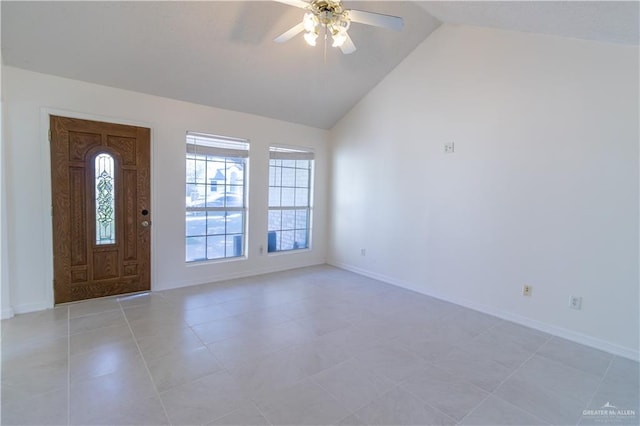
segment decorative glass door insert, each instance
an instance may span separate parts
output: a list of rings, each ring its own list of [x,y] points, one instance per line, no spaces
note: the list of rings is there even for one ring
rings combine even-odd
[[[115,217],[115,187],[114,160],[112,156],[106,153],[102,153],[96,156],[95,163],[95,198],[96,242],[97,245],[113,244],[116,242]]]

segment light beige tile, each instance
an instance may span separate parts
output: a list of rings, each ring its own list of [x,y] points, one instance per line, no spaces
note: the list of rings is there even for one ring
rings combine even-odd
[[[367,425],[354,414],[351,414],[343,419],[338,423],[341,426],[364,426]]]
[[[15,402],[22,401],[30,397],[55,391],[59,391],[66,392],[68,380],[68,363],[66,358],[49,360],[45,354],[42,354],[43,358],[37,356],[24,360],[25,362],[12,361],[11,366],[3,364],[1,385],[2,393],[2,404],[9,404]]]
[[[600,376],[592,374],[537,355],[528,360],[512,377],[521,378],[531,383],[539,384],[541,387],[550,389],[556,395],[569,397],[583,402],[588,403],[602,380]]]
[[[317,374],[312,376],[312,380],[328,392],[345,407],[351,411],[355,411],[361,408],[386,392],[395,386],[395,382],[376,374],[372,371],[365,368],[352,358],[342,363],[336,365]]]
[[[334,424],[348,415],[349,411],[328,393],[310,380],[306,380],[293,387],[278,392],[274,392],[260,408],[271,424],[278,425],[319,425]]]
[[[435,362],[444,358],[455,349],[459,349],[457,344],[463,344],[468,341],[458,341],[454,343],[449,338],[442,340],[437,339],[432,340],[428,339],[413,340],[409,339],[397,338],[391,341],[391,342],[419,356],[429,362]]]
[[[231,338],[251,332],[255,328],[235,317],[227,317],[196,325],[192,327],[193,332],[198,336],[203,343],[207,344],[226,339]]]
[[[355,413],[355,421],[363,424],[372,425],[454,425],[456,422],[445,414],[429,406],[408,392],[398,387],[396,387],[375,400]]]
[[[633,410],[637,414],[637,418],[640,419],[640,379],[638,362],[615,356],[602,382],[598,388],[588,408],[595,409],[599,409],[608,402],[624,410]]]
[[[424,371],[417,375],[408,378],[400,386],[419,398],[431,406],[437,409],[458,421],[464,417],[475,407],[490,394],[468,382],[436,367],[429,367]]]
[[[124,315],[121,310],[113,310],[70,319],[69,325],[70,327],[70,334],[72,335],[84,332],[92,331],[104,328],[119,326],[127,326]]]
[[[583,410],[587,408],[590,399],[600,382],[600,378],[542,357],[535,357],[524,365],[512,376],[495,390],[494,394],[499,397],[527,412],[532,413],[544,421],[553,424],[576,424],[580,419]]]
[[[160,358],[179,354],[183,354],[191,352],[196,349],[204,347],[201,341],[191,329],[185,325],[177,327],[167,327],[154,330],[151,335],[142,333],[142,337],[136,336],[138,345],[143,356],[147,362]]]
[[[529,358],[533,355],[533,352],[527,349],[501,332],[494,330],[488,330],[470,341],[461,344],[461,349],[467,352],[473,353],[475,357],[482,358],[486,360],[492,360],[504,366],[512,371],[524,363]]]
[[[361,324],[355,324],[348,328],[342,329],[328,333],[318,338],[318,339],[331,344],[342,347],[352,355],[356,355],[379,345],[379,340],[371,336],[371,326],[367,325],[366,327]]]
[[[176,306],[183,310],[189,310],[213,305],[220,302],[215,294],[207,293],[203,293],[202,286],[196,286],[192,287],[186,287],[162,292],[163,296],[172,306]]]
[[[164,412],[160,399],[156,395],[144,397],[135,397],[130,400],[116,403],[108,402],[104,404],[90,409],[79,407],[72,407],[70,425],[118,425],[129,426],[138,425],[142,426],[155,425],[166,425],[170,424],[168,419]]]
[[[124,308],[129,308],[137,306],[159,306],[164,307],[168,306],[170,302],[164,297],[162,293],[156,292],[147,292],[143,293],[128,295],[117,298],[120,305]]]
[[[1,415],[1,423],[4,425],[62,425],[67,424],[67,394],[66,389],[59,390],[16,401],[9,404],[2,404]]]
[[[228,370],[236,380],[246,394],[251,396],[255,401],[261,401],[267,398],[275,392],[288,388],[298,383],[310,375],[303,362],[290,363],[288,358],[278,356],[279,351],[255,362],[249,362]]]
[[[254,312],[250,312],[235,316],[239,321],[255,329],[262,329],[272,327],[290,321],[289,317],[275,308],[271,310],[259,310]]]
[[[460,424],[467,425],[480,425],[493,426],[503,425],[507,426],[514,425],[543,425],[547,423],[509,403],[496,396],[491,396],[481,403],[475,410],[462,420]]]
[[[506,321],[471,309],[470,309],[461,309],[458,313],[446,317],[449,321],[453,321],[459,323],[469,330],[470,330],[475,334],[479,334]]]
[[[322,336],[331,332],[350,327],[351,323],[343,317],[337,316],[334,312],[329,309],[320,309],[312,315],[296,319],[295,321],[304,328],[309,330],[310,335]]]
[[[266,307],[279,304],[269,298],[267,294],[262,294],[259,296],[245,297],[233,300],[225,301],[218,304],[217,306],[228,314],[233,316],[262,310]]]
[[[69,332],[68,308],[66,306],[27,314],[20,314],[8,320],[1,320],[2,332],[2,343],[4,348],[6,344],[13,345],[23,343],[32,340],[40,340],[68,336]]]
[[[619,383],[617,382],[627,383],[631,385],[637,385],[640,378],[640,365],[637,361],[633,361],[629,359],[618,356],[614,356],[611,362],[611,364],[606,374],[605,381],[609,381],[612,383]],[[634,386],[637,388],[640,386]]]
[[[206,347],[201,347],[189,352],[182,352],[174,353],[166,357],[153,359],[147,362],[148,367],[158,391],[162,392],[179,385],[191,382],[206,375],[212,374],[221,370],[221,366],[216,359]]]
[[[205,424],[210,423],[243,407],[247,407],[251,402],[244,394],[233,377],[226,372],[222,371],[174,388],[160,394],[172,424],[180,425],[195,424]]]
[[[138,370],[117,370],[112,373],[72,383],[70,387],[71,415],[71,421],[75,422],[78,416],[82,416],[84,411],[90,412],[98,410],[113,409],[124,406],[130,402],[143,400],[155,396],[156,391],[146,369]]]
[[[557,337],[553,337],[547,342],[537,351],[537,355],[550,359],[595,375],[604,375],[613,357],[611,354]]]
[[[224,310],[220,304],[207,306],[193,309],[184,310],[184,320],[188,325],[193,326],[233,316],[233,313]]]
[[[218,426],[226,425],[230,426],[234,425],[269,426],[271,425],[265,417],[261,413],[255,405],[256,404],[251,403],[211,422],[210,425],[220,425]]]
[[[144,371],[145,367],[137,347],[132,340],[121,342],[117,342],[107,346],[102,346],[98,349],[84,352],[71,356],[69,364],[70,366],[69,376],[71,383],[73,383],[91,378],[106,375],[118,371],[135,371],[140,370]]]
[[[419,373],[425,369],[428,365],[426,361],[418,356],[402,348],[388,344],[386,345],[380,345],[369,350],[356,355],[355,360],[364,367],[373,371],[376,373],[396,382],[400,382],[409,377]]]
[[[463,424],[519,424],[523,423],[592,424],[596,420],[581,416],[582,410],[611,404],[638,412],[638,363],[591,349],[524,327],[326,265],[162,292],[88,301],[2,321],[2,424],[166,424],[165,407],[173,424],[450,424],[461,419]],[[145,359],[154,377],[146,370]]]
[[[110,311],[120,311],[121,308],[116,297],[111,297],[107,298],[104,298],[73,303],[68,305],[69,313],[69,317],[73,319],[74,318]]]
[[[258,330],[253,330],[252,332],[232,338],[218,341],[208,346],[211,351],[222,364],[227,368],[234,368],[242,365],[246,363],[254,363],[266,356],[275,352],[302,342],[308,338],[308,333],[292,320],[284,323]]]
[[[491,392],[511,374],[512,370],[496,362],[489,358],[483,358],[477,357],[471,352],[467,352],[460,349],[454,349],[445,356],[435,361],[435,365],[449,372],[454,375],[467,381],[487,391]]]
[[[96,330],[70,335],[69,340],[70,352],[71,356],[79,354],[84,352],[88,352],[102,349],[107,350],[112,345],[116,343],[129,342],[133,342],[133,336],[129,327],[125,324],[106,328],[101,328]]]
[[[185,310],[178,306],[171,304],[148,304],[144,305],[141,305],[129,307],[124,309],[124,314],[134,330],[135,329],[134,325],[139,321],[152,323],[159,326],[163,324],[175,324],[184,319],[185,314]]]
[[[500,322],[494,327],[495,331],[499,332],[503,334],[520,345],[525,349],[533,352],[537,350],[552,337],[549,334],[507,321]]]
[[[11,370],[18,370],[22,367],[27,367],[30,365],[64,359],[67,357],[69,337],[55,337],[40,339],[35,339],[24,341],[20,343],[7,343],[3,342],[1,354],[4,369]]]
[[[134,335],[137,340],[148,337],[153,337],[162,336],[166,333],[186,328],[189,326],[182,320],[183,314],[175,311],[169,311],[163,316],[158,316],[157,314],[153,314],[147,317],[143,316],[134,320],[129,320],[129,325]],[[133,308],[135,309],[139,308],[144,310],[145,306]],[[153,309],[155,312],[156,308]]]

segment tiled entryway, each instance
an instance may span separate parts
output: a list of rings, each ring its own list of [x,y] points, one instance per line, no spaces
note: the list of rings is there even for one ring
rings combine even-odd
[[[399,424],[600,424],[608,422],[637,424],[640,417],[630,415],[630,409],[638,413],[638,363],[435,299],[328,266],[320,266],[232,281],[156,293],[83,302],[2,321],[2,424],[175,424],[293,425],[356,424],[394,425]],[[621,410],[617,416],[597,415],[584,410],[597,410],[607,404]]]

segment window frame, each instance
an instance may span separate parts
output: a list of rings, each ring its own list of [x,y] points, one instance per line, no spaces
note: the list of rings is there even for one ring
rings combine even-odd
[[[267,251],[268,255],[278,255],[303,251],[312,249],[313,209],[315,162],[315,153],[311,148],[276,145],[270,145],[269,150],[268,204],[268,225],[267,234],[268,238]],[[272,211],[278,211],[282,212],[289,211],[293,212],[294,229],[283,229],[283,217],[281,212],[279,229],[274,230],[271,225],[270,220]],[[304,160],[309,161],[308,168],[299,167],[296,163],[293,167],[280,164],[273,164],[272,160]],[[293,232],[294,236],[294,245],[290,248],[282,249],[282,231]],[[293,205],[282,205],[282,188],[293,189],[294,197]],[[294,181],[293,186],[284,186],[282,180],[283,169],[293,169]],[[307,170],[307,186],[297,186],[297,170]],[[306,228],[297,228],[297,213],[301,210],[306,210]],[[296,197],[297,189],[307,190],[306,205],[298,205]],[[305,232],[306,245],[302,247],[295,247],[296,240],[295,234],[301,231]],[[271,194],[273,188],[280,188],[279,201],[277,206],[272,206]],[[272,182],[271,170],[273,166],[280,169],[280,182]],[[272,233],[276,233],[275,249],[272,250],[270,237]]]
[[[187,132],[186,139],[185,168],[185,261],[187,265],[201,264],[207,262],[232,261],[247,258],[248,224],[248,188],[249,152],[250,146],[248,140],[215,135],[192,132]],[[203,235],[190,235],[188,222],[190,213],[204,212],[201,220],[205,221]],[[204,237],[203,258],[190,258],[188,245],[190,240]],[[224,237],[223,257],[210,257],[209,238]],[[223,214],[224,233],[212,233],[209,226],[210,214],[219,212]],[[215,179],[207,179],[211,163],[224,164],[223,170],[224,182],[212,184]],[[192,182],[188,176],[189,170],[187,161],[200,161],[204,163],[204,178],[200,183],[196,163]],[[230,232],[228,228],[229,224],[227,218],[234,212],[240,212],[241,216],[240,232]],[[242,165],[241,185],[230,181],[229,168],[239,164]],[[241,188],[241,205],[227,205],[229,196],[238,192],[228,190],[235,187]],[[194,192],[199,193],[199,200],[202,195],[198,189],[203,188],[203,206],[190,206],[188,200]],[[240,235],[240,253],[236,255],[236,239]],[[208,205],[218,200],[222,199],[222,206]],[[220,172],[220,168],[215,169],[211,167],[216,177]],[[190,187],[195,187],[195,191],[190,191]],[[221,193],[218,188],[224,189]],[[231,243],[233,248],[228,248]]]

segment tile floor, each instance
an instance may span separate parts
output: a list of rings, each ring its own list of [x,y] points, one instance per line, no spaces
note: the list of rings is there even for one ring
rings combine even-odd
[[[2,321],[2,424],[143,424],[282,425],[519,424],[638,424],[638,416],[583,415],[584,410],[601,408],[605,403],[638,413],[638,363],[464,308],[331,267],[321,266],[220,283],[149,294],[82,302]]]

